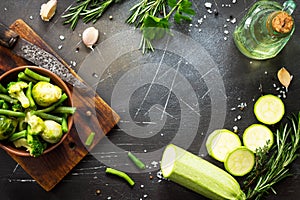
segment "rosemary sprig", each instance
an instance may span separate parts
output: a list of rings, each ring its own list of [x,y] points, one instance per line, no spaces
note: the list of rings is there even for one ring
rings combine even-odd
[[[170,18],[174,13],[174,19],[178,24],[183,20],[190,21],[192,20],[190,16],[195,14],[195,12],[192,8],[192,3],[188,0],[141,0],[138,4],[134,5],[130,10],[132,12],[128,19],[127,18],[127,23],[136,25],[136,27],[140,27],[142,32],[142,36],[140,46],[143,50],[143,54],[146,50],[154,50],[152,43],[153,40],[157,39],[161,39],[166,33],[170,33]],[[168,9],[171,10],[167,12]]]
[[[274,185],[281,180],[291,175],[289,172],[289,166],[298,156],[297,152],[300,147],[299,141],[300,139],[300,112],[297,116],[293,116],[291,119],[291,124],[285,124],[285,126],[278,129],[275,134],[276,142],[270,151],[272,153],[271,157],[266,148],[260,149],[257,151],[256,156],[257,161],[256,165],[252,171],[248,176],[244,184],[244,190],[247,195],[247,199],[261,199],[264,195],[269,193],[270,190],[276,194],[276,192],[273,188]]]
[[[97,21],[108,8],[111,5],[120,1],[121,0],[77,0],[77,5],[73,6],[68,9],[68,13],[62,16],[62,18],[66,18],[66,19],[63,24],[70,24],[70,28],[74,30],[77,24],[79,19],[82,18],[83,22],[87,23],[91,21],[94,23]]]

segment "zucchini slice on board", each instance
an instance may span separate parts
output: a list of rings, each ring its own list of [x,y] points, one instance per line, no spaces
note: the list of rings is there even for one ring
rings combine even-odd
[[[219,200],[227,199],[242,200],[246,199],[245,195],[236,179],[224,170],[197,156],[179,147],[172,144],[169,144],[164,150],[161,162],[161,170],[164,177],[196,192],[210,199]]]
[[[254,113],[257,119],[261,122],[269,125],[274,124],[280,121],[282,118],[285,112],[285,108],[284,104],[280,98],[276,96],[269,94],[267,95],[261,96],[256,102],[254,105]]]
[[[239,147],[227,154],[224,164],[226,170],[231,174],[235,176],[243,176],[250,172],[254,166],[255,162],[255,157],[253,152],[246,147],[242,146],[243,147]]]
[[[218,129],[214,131],[208,136],[206,143],[206,147],[209,155],[215,159],[219,161],[224,162],[226,155],[231,151],[240,146],[241,146],[241,141],[238,135],[226,129]]]
[[[268,141],[268,147],[269,149],[272,145],[274,141],[274,136],[272,132],[267,126],[260,124],[252,124],[252,125],[245,129],[245,130],[243,134],[243,144],[249,149],[255,153],[258,148],[263,148],[267,143]]]

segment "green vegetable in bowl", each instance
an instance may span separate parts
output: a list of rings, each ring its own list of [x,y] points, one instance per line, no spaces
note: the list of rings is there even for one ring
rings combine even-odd
[[[18,124],[18,121],[16,119],[12,118],[2,115],[0,115],[0,140],[2,140],[6,139],[15,132],[15,130]]]
[[[38,136],[29,134],[25,134],[28,136],[26,137],[22,137],[14,141],[13,142],[14,146],[18,148],[24,147],[29,152],[31,156],[36,157],[40,156],[46,148],[47,144],[42,142],[39,138]]]
[[[62,87],[62,88],[49,78],[26,68],[23,72],[23,74],[19,73],[17,79],[3,79],[7,86],[0,85],[0,140],[13,144],[17,148],[24,148],[32,157],[37,157],[43,154],[47,147],[47,145],[54,147],[60,142],[63,137],[64,133],[67,133],[69,129],[69,122],[68,117],[76,112],[76,108],[68,105],[65,101],[70,97],[66,94],[69,94],[68,88]],[[25,155],[21,149],[22,155]]]
[[[41,133],[45,130],[46,127],[44,121],[39,117],[35,115],[32,115],[31,112],[28,112],[26,115],[25,121],[28,123],[29,127],[28,133],[32,135],[37,135]]]
[[[27,134],[27,142],[29,146],[30,147],[26,149],[29,151],[29,152],[31,156],[36,157],[40,156],[46,148],[46,143],[42,143],[39,138],[38,136],[34,135]]]
[[[41,134],[42,139],[49,143],[53,144],[59,142],[63,135],[63,133],[62,129],[61,124],[58,123],[52,120],[46,120],[44,121],[45,127],[45,129]]]
[[[29,99],[26,96],[23,90],[24,89],[28,87],[28,85],[27,83],[22,81],[17,81],[19,82],[10,82],[8,85],[8,92],[10,96],[10,97],[15,98],[19,100],[23,108],[28,108],[30,105]]]
[[[32,91],[32,96],[34,100],[39,106],[43,106],[44,107],[49,106],[54,103],[56,102],[61,98],[62,94],[62,89],[59,87],[48,82],[40,81],[33,86]]]

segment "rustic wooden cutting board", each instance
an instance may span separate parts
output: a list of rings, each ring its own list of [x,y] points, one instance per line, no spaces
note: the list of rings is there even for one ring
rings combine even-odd
[[[10,153],[9,154],[31,177],[35,179],[37,183],[47,191],[49,191],[67,175],[88,153],[100,140],[105,135],[114,127],[119,120],[119,116],[96,94],[92,88],[90,88],[84,91],[79,91],[69,86],[72,91],[73,104],[78,109],[74,115],[74,124],[69,134],[64,142],[54,150],[37,158],[16,156]],[[20,18],[9,27],[23,38],[51,53],[59,59],[64,65],[68,67],[67,63],[48,45],[22,20]],[[30,63],[15,55],[8,49],[0,46],[0,72],[1,74],[10,69],[18,66],[29,65]],[[87,149],[83,143],[92,130],[97,133],[92,145]],[[90,110],[92,114],[90,116],[85,113]],[[80,79],[74,71],[70,69],[73,74]]]

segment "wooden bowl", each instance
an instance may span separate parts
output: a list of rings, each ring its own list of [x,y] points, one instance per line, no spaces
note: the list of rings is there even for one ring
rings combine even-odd
[[[22,67],[17,67],[10,70],[6,72],[0,76],[0,83],[5,86],[11,81],[17,80],[18,73],[23,71],[27,68],[28,68],[42,75],[50,77],[51,81],[50,82],[60,87],[63,91],[63,92],[67,94],[68,98],[64,104],[64,105],[69,106],[73,106],[71,91],[70,90],[63,80],[55,74],[50,71],[46,69],[34,66],[20,66]],[[24,149],[26,148],[16,148],[12,143],[5,140],[1,140],[3,141],[0,141],[0,147],[6,151],[13,154],[20,156],[30,156],[29,152]],[[61,144],[66,138],[69,133],[73,123],[73,118],[71,114],[68,118],[68,132],[64,134],[60,141],[59,142],[52,145],[48,143],[48,147],[44,150],[43,154],[45,154],[51,151]]]

